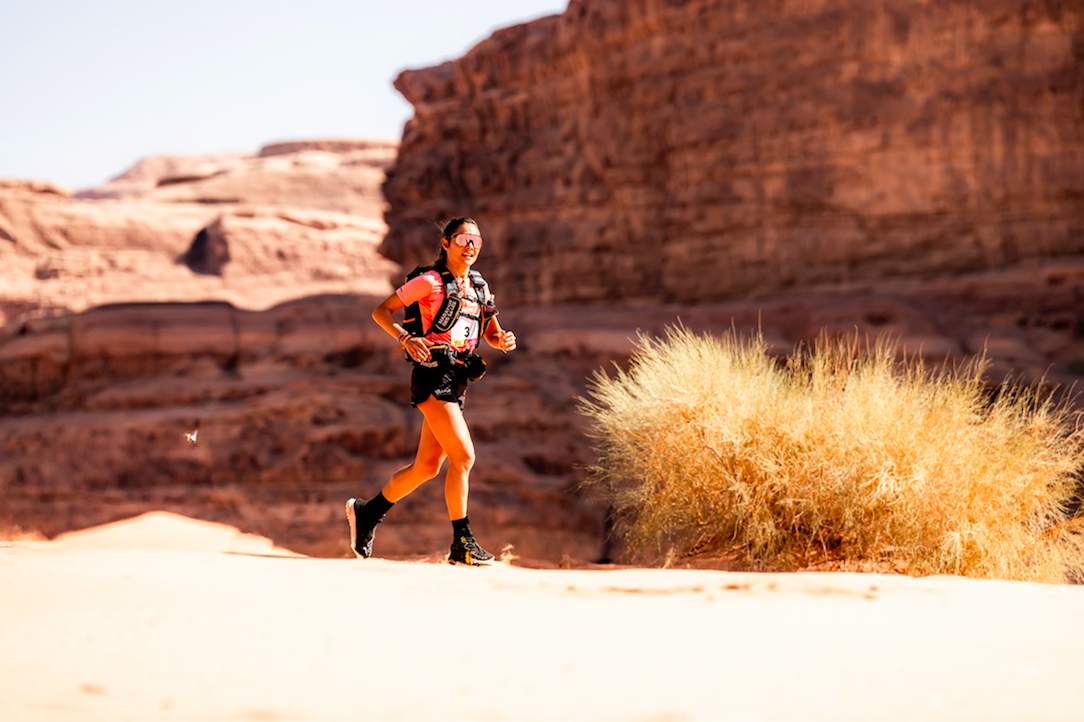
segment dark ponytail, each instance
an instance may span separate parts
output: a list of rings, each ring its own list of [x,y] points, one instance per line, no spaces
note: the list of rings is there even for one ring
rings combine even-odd
[[[442,231],[442,239],[450,240],[451,238],[460,227],[466,224],[471,224],[478,227],[478,223],[469,217],[458,217],[450,220],[446,223]],[[447,259],[447,253],[442,243],[440,250],[433,263],[434,267],[445,266]]]

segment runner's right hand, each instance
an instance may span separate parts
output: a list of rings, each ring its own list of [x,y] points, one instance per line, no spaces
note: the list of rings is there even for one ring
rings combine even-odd
[[[431,360],[431,353],[429,348],[432,344],[427,338],[412,336],[405,340],[403,346],[407,353],[416,361],[427,362]]]

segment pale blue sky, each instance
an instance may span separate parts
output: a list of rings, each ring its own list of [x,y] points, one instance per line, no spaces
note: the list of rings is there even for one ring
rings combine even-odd
[[[187,0],[183,2],[141,0],[1,0],[0,5],[0,177],[50,180],[74,190],[103,183],[146,155],[254,151],[266,143],[283,140],[332,137],[397,139],[413,109],[390,85],[401,69],[425,67],[460,56],[498,28],[564,11],[568,0]]]

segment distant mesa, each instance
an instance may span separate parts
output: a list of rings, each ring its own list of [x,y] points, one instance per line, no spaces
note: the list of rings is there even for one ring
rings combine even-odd
[[[398,147],[398,141],[346,139],[325,139],[323,140],[307,140],[278,142],[264,146],[259,152],[259,157],[266,157],[304,151],[318,151],[336,153],[349,153],[361,151],[370,151],[388,156],[389,161],[393,161]]]
[[[70,196],[69,192],[65,189],[50,182],[29,180],[0,178],[0,191],[20,191],[30,193],[55,195],[60,196]]]
[[[0,179],[0,256],[5,266],[0,291],[0,324],[47,307],[75,312],[106,303],[225,300],[240,308],[261,309],[308,294],[345,293],[388,295],[395,265],[374,250],[386,231],[382,185],[399,144],[381,140],[319,139],[274,143],[256,153],[222,153],[194,156],[166,155],[146,157],[106,184],[72,194],[48,182]]]
[[[117,199],[142,197],[159,187],[162,181],[175,178],[196,179],[208,178],[238,166],[253,154],[232,152],[203,155],[159,155],[143,158],[130,168],[101,186],[77,191],[73,196],[80,199]]]
[[[368,186],[376,178],[375,190],[378,195],[384,172],[394,161],[399,145],[394,141],[354,139],[316,139],[279,142],[265,146],[257,153],[224,153],[201,155],[161,155],[145,157],[123,173],[97,187],[76,192],[73,197],[89,200],[139,198],[150,198],[175,202],[271,202],[294,206],[293,196],[302,193],[302,205],[320,204],[322,196],[327,198],[322,207],[341,212],[353,212],[342,200],[343,190],[334,186],[335,181],[349,188]],[[288,156],[294,156],[294,163],[283,165]]]

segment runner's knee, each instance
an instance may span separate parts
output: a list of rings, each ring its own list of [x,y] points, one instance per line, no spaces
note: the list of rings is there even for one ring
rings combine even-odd
[[[471,447],[466,447],[453,453],[449,454],[449,460],[450,464],[463,471],[468,471],[473,468],[475,461],[475,450]]]

